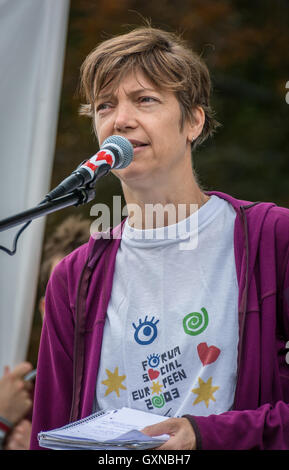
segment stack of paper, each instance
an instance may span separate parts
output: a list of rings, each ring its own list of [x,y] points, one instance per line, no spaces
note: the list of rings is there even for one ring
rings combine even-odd
[[[165,434],[160,436],[152,437],[143,434],[140,430],[149,425],[156,424],[169,418],[124,407],[118,410],[103,410],[93,414],[88,417],[72,423],[60,428],[38,434],[39,445],[46,448],[62,450],[67,450],[71,449],[78,450],[84,449],[99,450],[145,449],[158,447],[170,437]]]

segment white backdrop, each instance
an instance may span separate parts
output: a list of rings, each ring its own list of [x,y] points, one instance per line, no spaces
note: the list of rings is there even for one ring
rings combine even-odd
[[[0,0],[0,159],[1,163],[0,184],[0,220],[35,206],[41,201],[49,189],[54,153],[67,30],[69,7],[69,0]],[[45,221],[43,217],[33,221],[19,238],[17,253],[12,257],[0,250],[0,377],[6,364],[12,367],[26,358],[32,322]],[[0,233],[0,244],[11,248],[14,235],[21,226]]]

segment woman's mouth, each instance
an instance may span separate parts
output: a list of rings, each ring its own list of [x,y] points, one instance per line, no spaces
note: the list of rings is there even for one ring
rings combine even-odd
[[[134,150],[134,154],[137,153],[138,153],[143,150],[143,149],[149,145],[150,144],[147,144],[143,142],[134,140],[130,140],[130,141],[132,145]]]
[[[133,147],[134,151],[134,154],[138,153],[144,150],[148,145],[149,144],[145,144],[143,145],[135,146]]]

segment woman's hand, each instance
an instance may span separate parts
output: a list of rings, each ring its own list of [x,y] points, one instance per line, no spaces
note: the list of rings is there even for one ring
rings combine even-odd
[[[157,424],[145,427],[142,431],[145,434],[149,436],[156,436],[164,434],[168,434],[170,437],[166,442],[159,447],[156,448],[156,450],[196,450],[196,438],[194,430],[188,419],[184,418],[171,418],[167,420]]]

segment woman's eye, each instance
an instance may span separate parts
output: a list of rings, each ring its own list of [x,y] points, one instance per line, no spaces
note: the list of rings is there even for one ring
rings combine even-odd
[[[143,96],[145,97],[140,97],[140,101],[143,102],[147,103],[151,102],[155,102],[156,100],[156,98],[147,96]]]
[[[104,110],[109,109],[110,105],[109,103],[102,103],[98,105],[96,109],[97,112],[100,111]]]

